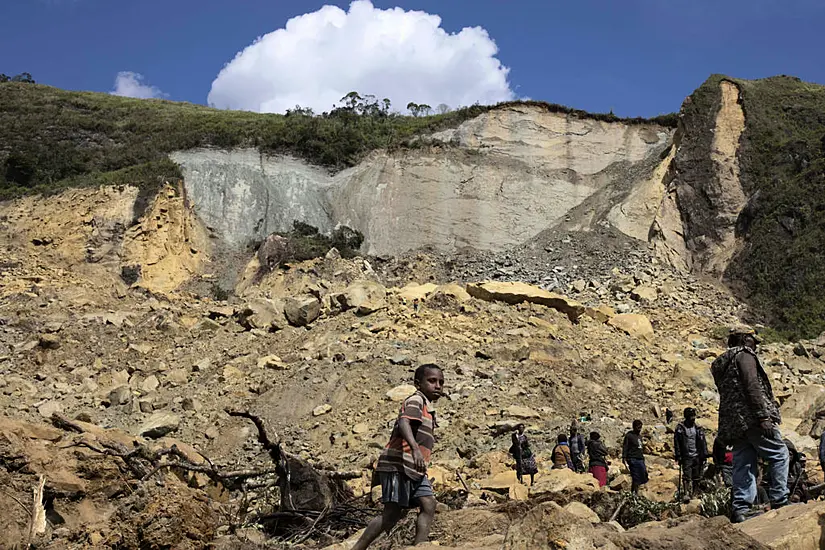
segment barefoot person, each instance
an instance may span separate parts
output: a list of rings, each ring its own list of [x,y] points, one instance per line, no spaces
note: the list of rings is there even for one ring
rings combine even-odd
[[[433,431],[437,424],[432,404],[441,397],[444,380],[443,373],[437,365],[421,365],[415,372],[414,381],[417,392],[404,401],[389,442],[379,458],[377,468],[382,488],[383,514],[369,523],[359,541],[353,546],[353,550],[364,550],[383,532],[389,532],[411,507],[419,507],[414,545],[427,542],[436,506],[436,500],[426,472],[434,443]]]

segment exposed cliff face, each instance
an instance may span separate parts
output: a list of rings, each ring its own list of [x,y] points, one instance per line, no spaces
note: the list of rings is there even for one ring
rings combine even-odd
[[[230,152],[203,150],[175,153],[172,158],[182,166],[187,192],[199,217],[224,243],[235,246],[262,239],[271,232],[288,230],[293,220],[305,221],[326,231],[342,223],[359,230],[365,235],[365,253],[387,255],[427,246],[446,251],[469,247],[484,250],[501,250],[524,241],[559,222],[573,208],[599,190],[616,184],[633,165],[653,160],[668,146],[672,131],[653,125],[632,125],[577,118],[531,106],[512,106],[482,114],[454,129],[433,135],[434,145],[394,153],[376,152],[357,166],[334,175],[287,157],[266,157],[248,150]]]
[[[678,145],[673,162],[669,192],[661,206],[653,237],[661,254],[675,265],[721,278],[741,244],[736,233],[737,221],[747,202],[740,180],[740,166],[738,156],[740,140],[745,127],[745,119],[736,83],[718,77],[710,80],[685,102],[677,138]]]

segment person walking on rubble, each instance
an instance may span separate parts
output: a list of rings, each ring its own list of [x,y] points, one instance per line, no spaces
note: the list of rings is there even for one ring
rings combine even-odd
[[[640,486],[645,484],[649,481],[643,450],[643,444],[641,434],[643,424],[641,420],[637,419],[632,422],[632,430],[627,432],[624,437],[622,448],[622,459],[629,471],[631,476],[631,493],[637,494]]]
[[[718,436],[733,445],[732,502],[731,522],[739,523],[761,511],[753,507],[757,496],[757,462],[760,457],[767,463],[770,485],[768,493],[771,509],[788,504],[788,479],[789,453],[778,428],[781,418],[769,378],[758,357],[756,348],[759,341],[754,330],[745,326],[731,328],[727,344],[729,349],[713,362],[711,369],[720,398],[718,429]]]
[[[608,451],[605,445],[601,440],[600,432],[592,431],[586,445],[589,458],[589,471],[598,482],[600,487],[607,485],[607,468],[610,463],[607,459],[608,455]]]
[[[674,447],[675,459],[680,466],[681,475],[680,490],[684,499],[689,500],[691,495],[697,491],[704,472],[704,465],[708,456],[706,439],[704,430],[696,424],[696,411],[692,408],[685,408],[684,413],[684,420],[677,425],[674,435]]]
[[[525,434],[525,426],[523,423],[518,425],[512,435],[512,444],[510,448],[510,452],[516,461],[515,468],[518,481],[523,484],[523,475],[528,474],[530,477],[530,485],[532,486],[534,482],[534,476],[538,471],[535,457],[530,446],[528,438]]]
[[[570,434],[568,439],[574,470],[579,473],[583,473],[585,471],[584,464],[584,454],[586,451],[585,441],[583,435],[579,431],[578,423],[574,420],[571,424],[570,429]]]
[[[353,546],[353,550],[364,550],[383,532],[389,533],[410,508],[417,507],[421,508],[416,523],[415,545],[427,542],[436,506],[436,499],[426,471],[434,444],[434,429],[437,425],[435,412],[432,404],[441,397],[444,383],[443,371],[437,365],[429,364],[418,367],[414,375],[414,381],[417,391],[403,403],[388,444],[379,457],[376,469],[381,481],[383,513],[370,522],[358,542]]]
[[[562,469],[567,468],[572,469],[574,468],[573,464],[572,457],[568,443],[567,434],[562,433],[557,436],[557,443],[552,452],[553,465],[551,469]]]

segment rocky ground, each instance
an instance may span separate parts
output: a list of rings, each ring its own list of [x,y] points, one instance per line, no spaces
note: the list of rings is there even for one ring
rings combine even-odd
[[[658,264],[632,240],[598,232],[549,234],[507,254],[446,256],[425,251],[400,258],[341,259],[333,250],[325,258],[281,267],[253,283],[254,262],[248,267],[235,295],[221,301],[194,292],[159,292],[123,282],[117,248],[120,231],[94,217],[24,219],[5,206],[0,218],[0,455],[2,547],[26,546],[30,538],[38,547],[199,548],[253,548],[282,545],[315,549],[348,538],[372,512],[371,469],[419,364],[436,363],[445,370],[447,396],[438,403],[438,442],[430,474],[442,501],[432,538],[443,546],[471,548],[555,548],[562,539],[572,548],[763,548],[751,535],[775,548],[816,548],[785,537],[788,521],[781,514],[744,535],[721,518],[703,519],[689,514],[709,513],[707,501],[659,508],[649,518],[663,521],[623,530],[636,522],[627,512],[609,523],[629,482],[614,459],[609,490],[598,491],[590,477],[548,470],[554,438],[576,418],[586,417],[584,431],[599,430],[615,456],[623,433],[635,417],[643,419],[652,478],[643,495],[655,503],[672,502],[677,487],[670,432],[662,411],[697,407],[701,423],[713,433],[717,398],[708,363],[722,350],[725,328],[748,314],[721,285],[678,274]],[[813,342],[764,345],[763,353],[785,413],[784,433],[813,458],[814,413],[825,404],[825,337]],[[535,486],[529,490],[515,482],[507,428],[524,421],[542,467]],[[275,480],[284,463],[293,471],[292,497],[316,514],[297,518],[278,510],[286,488]],[[254,423],[226,411],[244,411],[260,419],[281,454],[261,441]],[[794,525],[814,525],[798,532],[810,538],[824,507],[813,504]],[[44,529],[36,528],[32,491],[43,477]],[[402,547],[408,524],[382,547]],[[208,262],[197,277],[209,281]]]

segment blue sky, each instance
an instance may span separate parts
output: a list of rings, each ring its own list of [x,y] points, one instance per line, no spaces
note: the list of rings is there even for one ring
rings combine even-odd
[[[463,0],[374,0],[375,8],[398,7],[440,15],[444,30],[452,34],[468,26],[482,26],[500,49],[494,57],[510,69],[507,79],[516,96],[550,101],[592,111],[613,111],[622,116],[649,116],[677,110],[682,102],[709,74],[719,72],[747,79],[786,73],[825,85],[825,43],[821,38],[825,20],[825,2],[818,0],[728,0],[610,0],[543,1]],[[68,89],[111,91],[118,72],[127,71],[143,74],[146,82],[162,90],[169,99],[205,103],[213,83],[225,64],[257,38],[284,26],[288,19],[332,4],[347,9],[349,2],[276,0],[140,0],[2,0],[0,7],[0,71],[11,75],[28,70],[38,82]],[[229,96],[245,86],[264,86],[247,75],[235,75]],[[399,78],[381,73],[370,78]],[[357,54],[352,67],[364,61]],[[319,79],[309,75],[307,86]],[[479,78],[474,72],[464,78]]]

